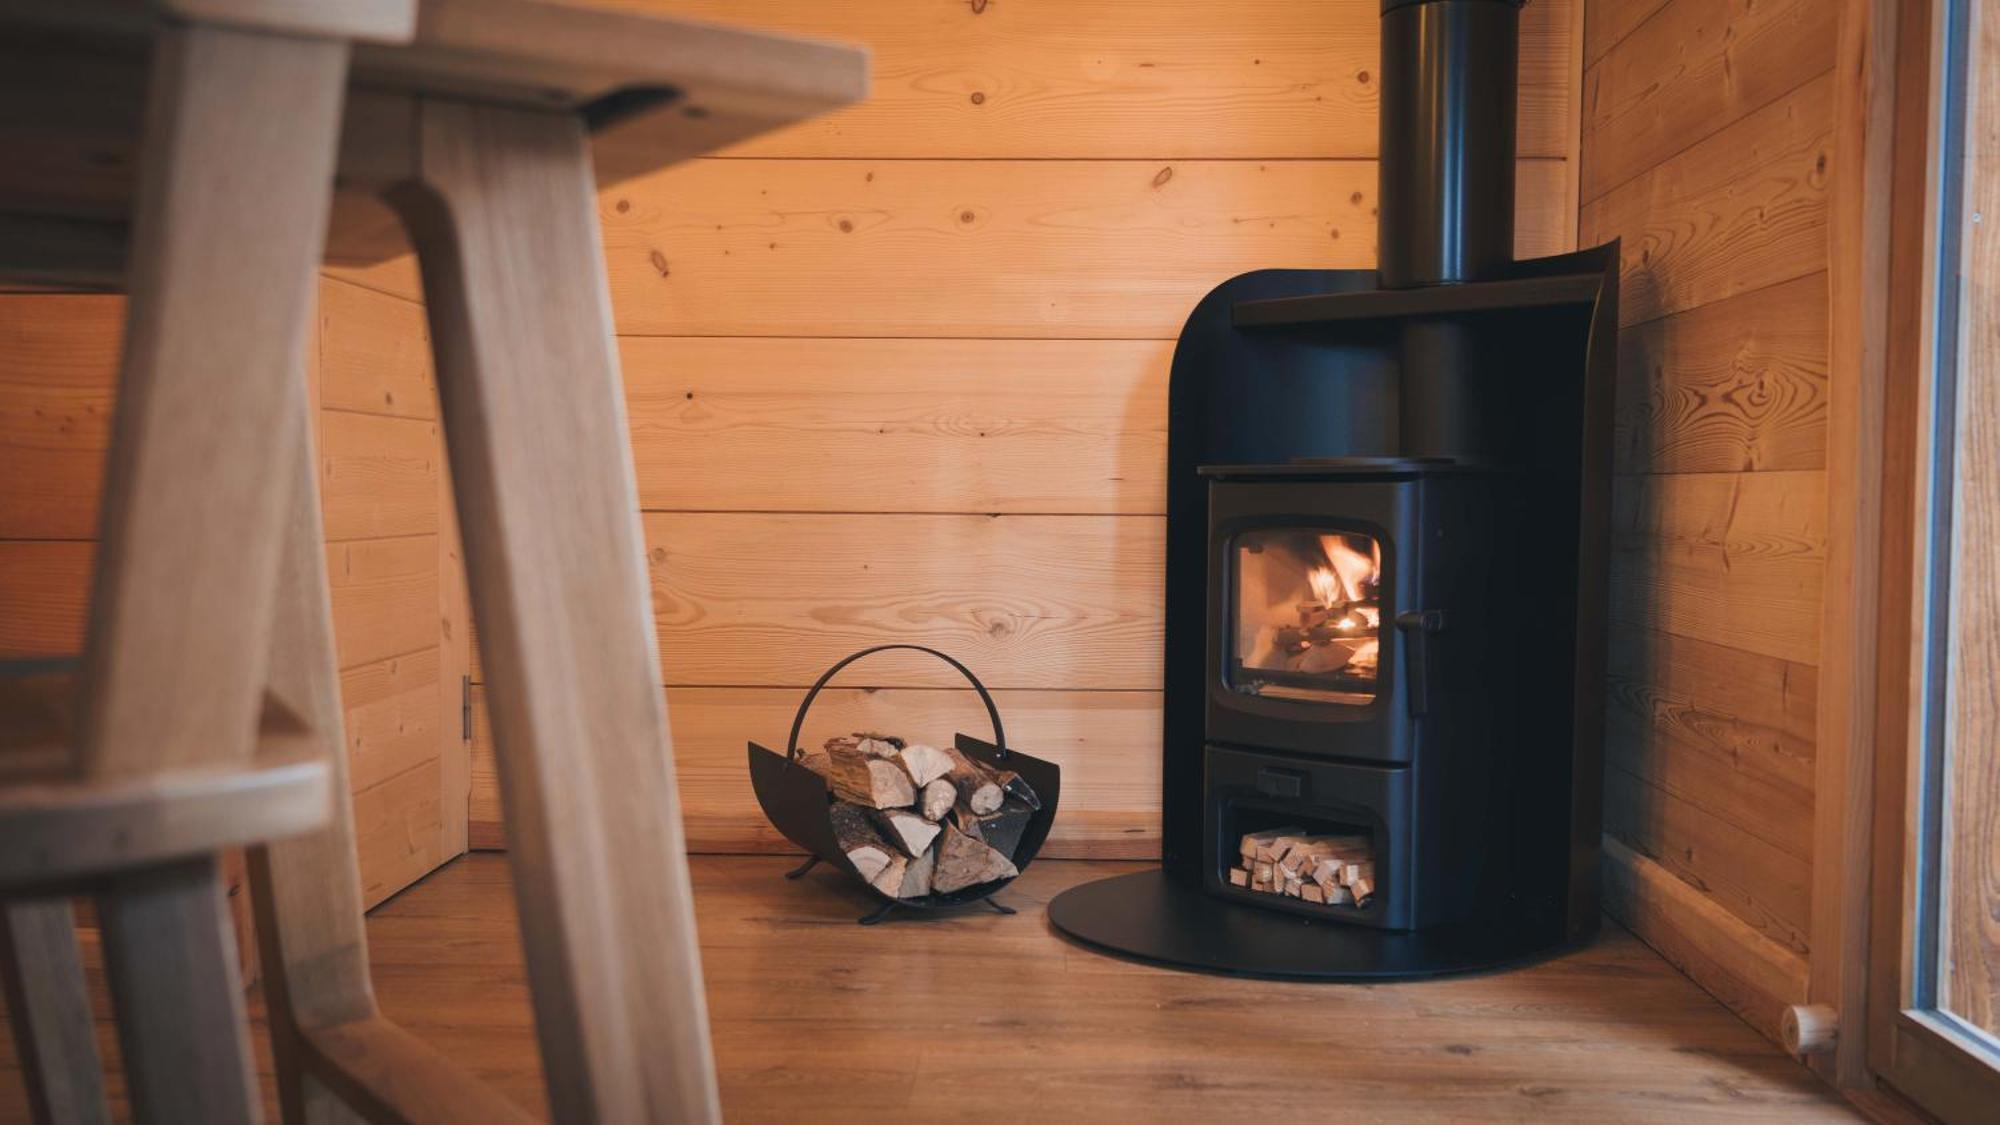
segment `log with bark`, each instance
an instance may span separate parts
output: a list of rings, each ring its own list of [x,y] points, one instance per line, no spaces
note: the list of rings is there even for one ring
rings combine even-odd
[[[919,797],[919,811],[924,818],[936,823],[951,812],[957,800],[957,790],[948,778],[939,778],[925,785]]]
[[[1006,856],[948,824],[944,828],[933,879],[933,890],[938,893],[948,893],[1013,877],[1019,872]]]
[[[953,759],[953,765],[948,775],[958,791],[960,801],[975,814],[983,815],[999,808],[1005,798],[1005,791],[1000,781],[981,765],[973,761],[954,747],[943,751]]]
[[[895,852],[875,831],[862,807],[844,803],[836,803],[829,808],[829,817],[838,846],[863,879],[873,883],[890,864]]]
[[[851,747],[838,740],[830,740],[826,746],[828,760],[827,781],[837,797],[842,800],[876,809],[907,808],[916,802],[915,788],[909,776],[896,759],[870,755],[864,748],[871,739]]]

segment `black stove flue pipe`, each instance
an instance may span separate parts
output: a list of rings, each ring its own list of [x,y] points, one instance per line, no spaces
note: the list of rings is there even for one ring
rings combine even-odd
[[[1475,281],[1490,276],[1513,259],[1515,139],[1519,10],[1525,0],[1384,0],[1381,29],[1378,221],[1378,272],[1384,289]]]
[[[1381,33],[1378,223],[1378,279],[1383,289],[1464,283],[1493,277],[1513,260],[1515,140],[1519,10],[1525,0],[1384,0]],[[1504,435],[1492,433],[1490,396],[1498,392],[1481,377],[1477,329],[1462,321],[1413,318],[1403,323],[1399,451],[1406,456],[1490,460],[1503,458]]]

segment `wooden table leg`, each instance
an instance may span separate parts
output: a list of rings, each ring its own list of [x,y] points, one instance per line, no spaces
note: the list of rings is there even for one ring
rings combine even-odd
[[[11,901],[0,905],[0,971],[31,1112],[37,1122],[90,1125],[110,1121],[95,1037],[95,1026],[85,986],[71,906],[67,899]]]
[[[574,116],[425,100],[417,142],[422,181],[392,192],[418,247],[437,354],[445,426],[489,691],[506,824],[545,1072],[557,1120],[713,1122],[720,1119],[683,838],[586,137]]]
[[[129,266],[130,299],[96,565],[78,733],[80,769],[90,776],[247,761],[254,739],[273,602],[288,428],[281,424],[305,392],[297,378],[329,208],[348,47],[343,44],[163,21],[155,36]]]
[[[297,377],[329,209],[347,44],[162,20],[155,34],[130,260],[131,295],[95,576],[78,736],[79,769],[86,775],[111,776],[248,760],[255,738],[273,608],[291,416],[305,392]],[[138,1119],[222,1122],[259,1118],[236,955],[212,856],[112,880],[98,899],[132,1102]]]

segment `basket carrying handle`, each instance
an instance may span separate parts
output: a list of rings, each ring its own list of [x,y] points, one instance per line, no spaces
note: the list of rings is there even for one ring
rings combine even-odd
[[[1008,754],[1001,720],[995,702],[982,682],[960,661],[938,650],[915,644],[893,643],[866,648],[843,658],[823,673],[806,694],[796,714],[787,743],[789,760],[797,761],[804,757],[798,742],[809,709],[819,693],[836,674],[849,665],[871,654],[892,650],[911,650],[936,656],[961,673],[977,693],[987,712],[992,725],[997,758],[1005,759]]]

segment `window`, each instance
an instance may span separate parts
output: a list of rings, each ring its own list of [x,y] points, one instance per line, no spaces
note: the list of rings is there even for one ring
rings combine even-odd
[[[1893,270],[1891,302],[1906,302],[1908,333],[1891,340],[1891,446],[1908,439],[1903,461],[1890,460],[1884,541],[1914,545],[1901,589],[1885,580],[1884,595],[1907,596],[1908,628],[1884,631],[1884,752],[1905,767],[1877,789],[1878,838],[1888,844],[1877,857],[1868,1053],[1869,1068],[1895,1089],[1948,1121],[1989,1119],[2000,1102],[2000,13],[1975,0],[1911,0],[1903,5],[1903,34],[1923,36],[1902,57],[1922,59],[1929,81],[1920,113],[1899,112],[1899,125],[1926,118],[1922,144],[1898,137],[1897,162],[1922,159],[1922,193],[1899,192],[1897,211],[1922,212],[1923,257],[1907,254]],[[1897,98],[1908,100],[1925,85],[1904,77]],[[1896,417],[1910,419],[1898,435]]]

